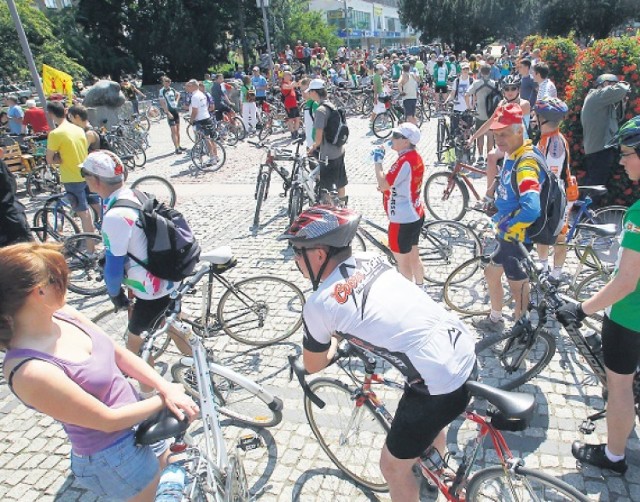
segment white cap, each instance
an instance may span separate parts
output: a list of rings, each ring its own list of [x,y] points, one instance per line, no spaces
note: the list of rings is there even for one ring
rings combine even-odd
[[[405,122],[400,124],[392,130],[392,133],[397,133],[403,136],[410,141],[411,144],[416,145],[418,144],[421,138],[421,134],[419,128],[415,125],[409,122]]]
[[[253,69],[253,71],[260,71],[260,68],[256,66],[254,66]]]
[[[308,90],[315,90],[322,89],[326,88],[324,80],[320,79],[313,79],[309,84]]]
[[[28,108],[32,108],[36,107],[36,102],[37,101],[30,99],[26,101],[26,105]]]
[[[376,70],[386,70],[386,69],[385,65],[381,64],[377,64],[376,66]]]
[[[122,162],[117,155],[110,151],[106,150],[98,150],[89,154],[83,163],[80,165],[81,169],[95,176],[106,179],[116,181],[120,181],[124,180],[124,168]]]

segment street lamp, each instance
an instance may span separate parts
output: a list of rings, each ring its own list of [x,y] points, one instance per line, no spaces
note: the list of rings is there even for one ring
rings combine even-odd
[[[352,9],[347,7],[347,0],[343,0],[344,6],[345,29],[347,48],[348,51],[350,48],[350,44],[349,23],[349,10]]]
[[[266,12],[266,8],[269,7],[269,0],[256,0],[257,4],[257,7],[261,8],[263,17],[263,21],[265,34],[266,39],[267,51],[269,59],[269,72],[271,75],[273,68],[273,59],[272,55],[268,21]]]

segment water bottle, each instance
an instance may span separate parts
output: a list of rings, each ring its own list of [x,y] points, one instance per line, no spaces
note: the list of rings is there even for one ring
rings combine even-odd
[[[379,146],[370,151],[370,161],[376,163],[380,163],[384,160],[385,154],[385,150],[383,146]]]
[[[422,462],[426,468],[433,472],[437,472],[441,470],[446,466],[444,460],[437,449],[431,445],[420,457]]]
[[[162,471],[158,486],[156,491],[155,502],[180,502],[182,499],[186,481],[186,470],[180,465],[174,464],[169,465]]]

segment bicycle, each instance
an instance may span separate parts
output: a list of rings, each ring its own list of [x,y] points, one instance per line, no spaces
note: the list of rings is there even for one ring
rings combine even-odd
[[[298,287],[286,280],[273,276],[259,276],[243,279],[235,283],[225,278],[223,274],[238,265],[230,246],[224,246],[201,254],[200,260],[207,263],[207,281],[203,284],[198,313],[186,313],[182,321],[189,325],[197,334],[206,338],[211,337],[218,333],[223,332],[238,342],[248,345],[261,347],[274,344],[288,338],[299,329],[302,323],[302,309],[305,302],[304,295]],[[92,320],[98,324],[118,326],[112,334],[125,336],[127,312],[110,309],[99,314]],[[161,341],[153,357],[158,357],[167,349],[171,338],[167,336]],[[213,298],[219,298],[215,314],[213,310]]]
[[[474,411],[474,404],[461,417],[477,425],[477,435],[467,446],[460,459],[450,452],[441,457],[435,449],[429,447],[416,463],[423,477],[430,481],[449,501],[503,500],[587,500],[582,494],[569,485],[542,472],[526,468],[522,459],[514,457],[500,431],[525,431],[534,415],[535,400],[532,395],[503,391],[469,379],[465,385],[471,396],[487,400],[492,406],[485,418]],[[318,377],[307,383],[306,372],[295,356],[289,356],[290,378],[295,373],[304,392],[304,407],[308,422],[321,447],[337,467],[354,482],[375,492],[383,492],[389,489],[376,462],[394,417],[373,389],[373,385],[400,391],[405,385],[376,373],[378,361],[363,350],[347,342],[330,362],[350,378],[348,383],[336,378]],[[491,439],[499,465],[484,468],[471,474],[482,445],[487,435]]]
[[[374,120],[371,127],[374,134],[377,138],[385,139],[390,136],[393,128],[398,124],[405,122],[404,108],[399,98],[394,99],[390,96],[386,98],[378,97],[385,102],[386,111],[377,115]],[[415,115],[417,127],[421,127],[425,119],[421,105],[416,107]]]
[[[214,138],[207,138],[200,128],[196,126],[196,141],[190,152],[191,162],[195,169],[194,174],[198,172],[214,172],[220,169],[224,164],[226,160],[226,152],[224,147],[218,137],[217,133],[214,134]],[[212,155],[210,143],[214,143],[217,153]]]
[[[175,207],[177,198],[175,189],[171,183],[164,177],[157,175],[147,175],[137,179],[131,184],[130,188],[139,190],[148,194],[152,194],[158,201],[170,207]]]
[[[275,425],[281,421],[282,401],[251,380],[229,369],[213,363],[199,338],[190,332],[188,339],[193,355],[188,358],[200,398],[201,422],[204,439],[204,445],[188,444],[183,439],[190,425],[184,421],[180,422],[166,410],[142,423],[137,430],[136,437],[137,444],[150,445],[162,439],[175,438],[171,448],[174,457],[171,469],[182,468],[185,475],[185,483],[180,500],[213,500],[217,502],[231,501],[242,502],[250,500],[249,490],[241,456],[228,451],[222,432],[219,413],[229,413],[225,397],[231,388],[240,388],[249,392],[261,409],[273,417],[269,425]],[[177,323],[181,298],[208,272],[206,266],[172,294],[174,307],[169,310],[164,326],[144,339],[142,357],[148,359],[154,339],[168,332],[169,327]],[[252,435],[241,438],[237,447],[246,451],[262,446],[262,442],[258,436]],[[249,413],[251,406],[245,403],[243,413]]]
[[[447,105],[447,110],[440,113],[438,117],[436,155],[439,162],[446,161],[453,164],[457,159],[467,162],[472,162],[475,155],[475,147],[468,146],[468,140],[473,134],[475,128],[474,123],[475,112],[471,110],[460,112],[453,110],[452,105]],[[447,125],[446,116],[450,116],[451,126]],[[458,124],[453,134],[453,128],[454,122]]]

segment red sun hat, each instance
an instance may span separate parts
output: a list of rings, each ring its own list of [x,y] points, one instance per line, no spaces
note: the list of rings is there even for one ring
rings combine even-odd
[[[510,103],[498,107],[495,118],[490,126],[490,130],[502,129],[512,125],[523,125],[523,111],[519,104],[515,103]]]

